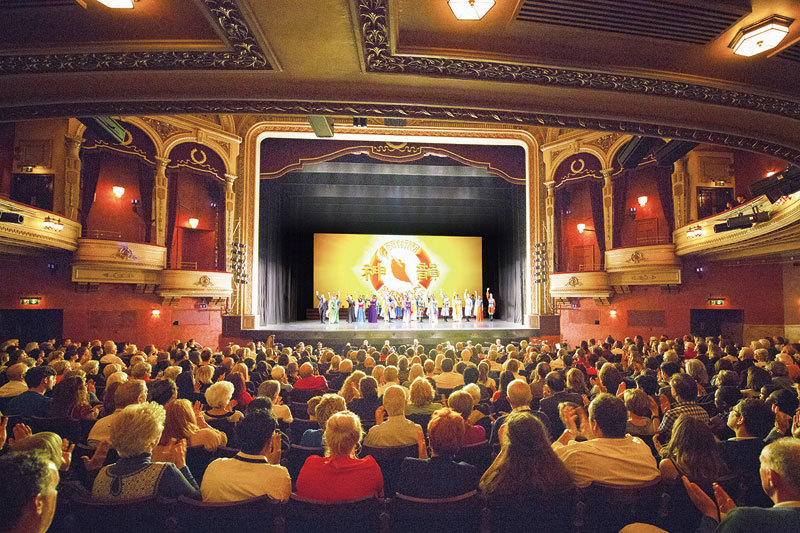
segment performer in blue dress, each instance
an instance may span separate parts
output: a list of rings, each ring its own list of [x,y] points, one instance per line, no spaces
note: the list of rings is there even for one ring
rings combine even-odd
[[[406,322],[410,322],[412,315],[412,308],[413,304],[412,299],[412,294],[406,295],[404,300],[403,321]]]
[[[369,323],[377,323],[378,311],[378,303],[377,298],[375,294],[373,294],[371,300],[369,300],[368,319]]]
[[[359,297],[356,303],[356,323],[366,323],[366,317],[364,309],[365,305],[364,301],[359,295]]]

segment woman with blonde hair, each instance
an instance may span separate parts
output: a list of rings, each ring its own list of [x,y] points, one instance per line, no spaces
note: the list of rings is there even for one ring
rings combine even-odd
[[[170,444],[171,439],[179,440],[186,439],[188,447],[201,445],[207,450],[212,451],[227,444],[227,437],[224,433],[209,426],[201,414],[198,403],[194,407],[186,398],[169,401],[165,406],[165,423],[159,444],[160,449]]]
[[[322,447],[325,428],[328,420],[332,415],[347,408],[344,399],[337,394],[329,393],[323,395],[315,410],[315,415],[318,423],[321,429],[308,429],[302,434],[300,445],[307,447]]]
[[[410,386],[417,378],[424,377],[424,369],[422,365],[417,363],[417,364],[412,365],[408,373],[408,379],[402,384],[406,388],[410,388]]]
[[[409,393],[409,401],[405,408],[405,414],[410,415],[415,414],[430,415],[437,410],[442,409],[442,404],[434,401],[435,395],[433,387],[428,379],[421,377],[414,380],[411,385]]]
[[[349,411],[341,411],[330,416],[324,429],[325,457],[309,456],[299,473],[296,483],[296,493],[298,497],[321,502],[336,502],[383,496],[383,477],[379,466],[371,456],[360,459],[356,458],[356,450],[364,435],[358,416]]]
[[[355,371],[348,376],[343,383],[341,388],[338,393],[345,401],[348,404],[354,399],[359,397],[359,385],[362,379],[367,376],[361,371]]]

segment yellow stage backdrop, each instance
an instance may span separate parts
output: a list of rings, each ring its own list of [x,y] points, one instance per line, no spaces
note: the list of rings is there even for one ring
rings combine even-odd
[[[348,294],[357,295],[385,294],[390,293],[396,297],[399,293],[429,291],[435,294],[441,305],[440,288],[451,298],[456,291],[462,299],[464,290],[482,292],[482,237],[339,234],[328,234],[316,233],[314,237],[314,289],[326,294],[340,291],[343,305]]]

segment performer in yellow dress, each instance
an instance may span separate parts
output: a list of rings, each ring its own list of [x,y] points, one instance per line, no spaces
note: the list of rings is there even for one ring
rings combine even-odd
[[[452,300],[453,312],[453,322],[461,322],[462,318],[462,307],[461,300],[458,293],[454,292]]]

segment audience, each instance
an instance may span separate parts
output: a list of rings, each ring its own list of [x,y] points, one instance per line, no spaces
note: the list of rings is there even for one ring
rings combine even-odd
[[[0,457],[0,501],[2,505],[0,515],[2,531],[25,533],[43,533],[50,527],[55,513],[59,479],[58,468],[44,452],[28,451],[13,453]]]
[[[376,425],[370,428],[364,441],[365,445],[373,447],[384,447],[410,445],[419,442],[420,448],[420,458],[426,457],[424,435],[421,426],[407,419],[404,413],[406,402],[405,390],[399,386],[393,385],[386,389],[383,399],[383,404],[376,412]]]

